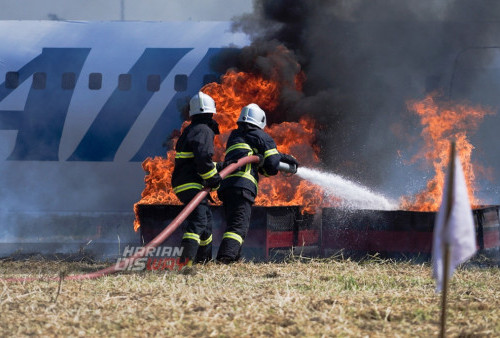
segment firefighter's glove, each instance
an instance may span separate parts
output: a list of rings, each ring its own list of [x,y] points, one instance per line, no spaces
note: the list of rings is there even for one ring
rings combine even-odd
[[[254,154],[259,157],[258,167],[260,168],[263,167],[264,163],[264,156],[260,154]]]
[[[281,154],[281,160],[282,162],[294,165],[298,168],[299,167],[299,163],[296,158],[291,155],[285,154]]]
[[[211,189],[212,191],[217,190],[219,187],[222,180],[221,175],[220,177],[219,173],[216,173],[215,175],[208,179],[204,180],[204,187],[212,188]]]
[[[220,172],[225,166],[224,167],[224,162],[214,162],[215,166],[217,171]]]

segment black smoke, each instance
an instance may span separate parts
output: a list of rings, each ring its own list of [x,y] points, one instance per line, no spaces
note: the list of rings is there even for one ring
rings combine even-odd
[[[343,1],[255,0],[253,13],[241,16],[234,21],[234,29],[249,34],[252,45],[243,49],[235,66],[246,71],[257,71],[271,78],[274,67],[280,67],[279,78],[286,83],[278,113],[279,118],[294,120],[305,114],[313,116],[321,125],[317,141],[321,149],[321,157],[326,168],[374,187],[385,185],[393,177],[395,163],[403,161],[398,157],[401,151],[411,157],[418,147],[420,128],[418,119],[406,109],[407,100],[418,99],[435,90],[442,92],[445,99],[459,100],[475,98],[472,93],[456,83],[475,83],[479,73],[462,69],[487,67],[495,58],[495,50],[472,55],[473,62],[463,66],[468,48],[479,46],[500,46],[500,1],[463,1],[361,0]],[[298,72],[305,73],[303,92],[297,92],[291,84]],[[274,53],[279,46],[285,46],[288,53]],[[496,99],[479,103],[500,104]],[[500,168],[500,163],[491,164]]]

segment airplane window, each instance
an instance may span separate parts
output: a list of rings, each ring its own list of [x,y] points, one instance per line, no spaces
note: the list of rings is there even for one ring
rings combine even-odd
[[[102,73],[90,73],[89,76],[89,89],[93,90],[97,90],[101,89],[102,83]]]
[[[129,74],[121,74],[119,75],[118,84],[118,89],[123,91],[127,91],[130,90],[131,86],[131,75]]]
[[[68,73],[63,73],[62,78],[62,89],[69,90],[74,89],[74,88],[76,84],[76,77],[75,73],[71,72],[66,72]]]
[[[19,83],[19,73],[17,72],[7,72],[5,76],[5,87],[8,89],[14,89],[18,87]]]
[[[174,83],[174,87],[175,91],[180,92],[186,91],[187,89],[187,83],[188,79],[187,75],[183,74],[179,74],[175,76]]]
[[[34,74],[33,72],[32,87],[32,88],[38,90],[42,90],[46,88],[46,77],[47,79],[46,73],[42,72],[35,72]]]
[[[216,82],[217,82],[217,76],[214,74],[205,74],[203,78],[203,85],[205,85],[209,83]]]
[[[159,91],[160,87],[161,80],[160,75],[156,75],[149,75],[147,79],[147,89],[148,91],[152,91],[154,92]]]

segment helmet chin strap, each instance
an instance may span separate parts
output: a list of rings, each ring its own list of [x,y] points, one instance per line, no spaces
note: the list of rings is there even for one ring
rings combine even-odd
[[[203,92],[199,92],[198,96],[200,105],[200,111],[204,111],[204,107],[202,95],[200,94]]]

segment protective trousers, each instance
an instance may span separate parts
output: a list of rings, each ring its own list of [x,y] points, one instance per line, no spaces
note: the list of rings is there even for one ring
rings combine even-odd
[[[219,194],[219,197],[222,198],[227,226],[220,245],[217,256],[217,261],[226,264],[234,262],[240,259],[242,245],[249,229],[251,214],[251,209],[253,202],[253,198],[249,197],[246,189],[230,188]]]
[[[212,214],[206,197],[192,212],[187,218],[183,228],[183,235],[181,243],[182,251],[180,259],[181,262],[188,260],[188,265],[195,263],[205,263],[212,259],[212,225],[213,227]],[[183,204],[189,203],[200,190],[190,189],[176,194]]]

